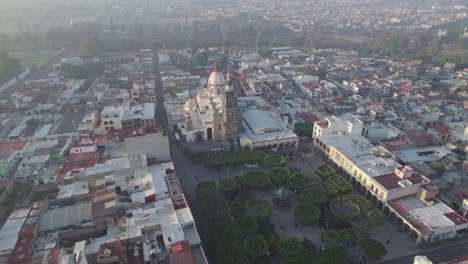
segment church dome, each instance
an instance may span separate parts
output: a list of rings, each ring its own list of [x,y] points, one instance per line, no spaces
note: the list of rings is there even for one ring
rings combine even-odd
[[[208,80],[208,86],[224,86],[226,83],[225,79],[222,73],[216,70],[214,70],[211,74]]]
[[[221,95],[222,89],[225,86],[226,82],[224,77],[222,73],[215,69],[211,74],[208,80],[207,90],[209,95],[212,96],[216,96]]]

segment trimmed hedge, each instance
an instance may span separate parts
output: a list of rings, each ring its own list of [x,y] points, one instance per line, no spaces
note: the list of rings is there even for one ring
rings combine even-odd
[[[327,181],[323,181],[320,183],[320,187],[318,187],[318,188],[322,187],[328,197],[331,198],[335,197],[338,193],[338,190],[334,185]]]
[[[340,221],[350,221],[354,219],[359,215],[360,211],[359,206],[346,197],[338,197],[331,201],[329,213],[335,220]]]
[[[312,177],[306,174],[298,172],[294,172],[288,177],[287,182],[287,187],[295,192],[297,192],[309,187],[313,186],[313,181]]]
[[[315,186],[313,187],[309,187],[303,190],[299,193],[299,199],[301,202],[310,203],[314,204],[320,207],[326,204],[328,200],[324,189],[323,188],[319,188],[319,186]]]
[[[321,233],[321,241],[325,243],[329,246],[333,246],[341,244],[341,238],[340,234],[337,229],[330,228]]]
[[[236,195],[238,186],[237,181],[233,178],[225,178],[220,180],[219,181],[218,186],[221,191],[223,194],[227,199],[231,199]]]
[[[387,253],[385,247],[379,242],[375,240],[371,239],[364,239],[358,242],[363,251],[365,256],[372,260],[378,259],[382,257]]]
[[[294,214],[297,220],[302,224],[309,225],[317,223],[320,218],[320,210],[316,205],[309,203],[300,203],[295,206],[294,210]]]
[[[364,196],[360,195],[356,195],[351,198],[351,200],[360,206],[360,210],[368,219],[372,224],[377,226],[385,223],[385,219],[383,215],[378,209],[373,206],[373,204],[368,201]]]
[[[281,258],[281,259],[285,259],[303,254],[304,253],[304,249],[303,245],[301,241],[294,237],[289,237],[287,238],[279,241],[278,244],[278,252]]]
[[[233,217],[239,218],[245,215],[246,213],[246,209],[245,204],[239,201],[235,201],[231,203],[230,208],[230,212]]]
[[[256,218],[251,216],[245,216],[241,218],[238,218],[236,221],[239,232],[244,235],[247,235],[256,233],[258,230],[258,222]]]
[[[243,240],[243,244],[246,252],[249,257],[253,259],[259,258],[263,257],[267,255],[269,250],[269,245],[268,243],[263,236],[259,235],[251,235]]]
[[[273,168],[270,172],[269,175],[273,183],[277,185],[284,185],[286,182],[288,178],[292,171],[285,167],[275,167],[277,168]]]
[[[253,172],[248,172],[244,177],[245,182],[249,188],[258,189],[263,189],[268,187],[272,185],[272,182],[269,176],[265,173],[261,171],[251,171]]]
[[[318,175],[324,180],[328,179],[331,175],[332,176],[336,174],[336,170],[331,166],[327,164],[321,164],[323,165],[319,165],[315,170],[316,174]]]
[[[266,155],[264,158],[264,164],[265,166],[270,168],[279,167],[285,166],[286,160],[283,155],[277,153],[273,153],[273,154]]]
[[[347,194],[351,192],[352,190],[352,185],[343,177],[339,175],[333,175],[335,176],[330,176],[327,181],[328,181],[337,188],[338,192],[341,194]]]
[[[272,213],[272,204],[268,201],[260,199],[253,199],[248,201],[247,201],[245,205],[246,207],[246,215],[255,217],[262,220],[266,220],[270,218]]]

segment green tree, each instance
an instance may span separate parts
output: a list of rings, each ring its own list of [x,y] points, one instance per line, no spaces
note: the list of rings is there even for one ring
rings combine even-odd
[[[274,184],[279,185],[283,185],[287,182],[286,181],[291,173],[291,172],[288,168],[284,167],[276,167],[271,170],[269,174],[271,179]]]
[[[266,220],[270,218],[272,213],[272,204],[269,202],[265,200],[259,199],[254,199],[247,201],[245,205],[247,210],[246,215],[255,217],[261,220]]]
[[[320,207],[326,204],[328,200],[327,195],[324,189],[314,186],[315,187],[310,187],[303,190],[299,193],[299,200],[302,202],[314,204]]]
[[[263,236],[259,235],[251,235],[243,240],[243,244],[247,254],[250,258],[255,259],[263,257],[267,255],[269,250],[269,246],[268,243]]]
[[[219,188],[225,197],[230,200],[231,199],[236,195],[237,191],[237,181],[233,178],[223,178],[225,179],[221,179],[218,184]]]
[[[236,219],[237,226],[240,233],[244,235],[247,235],[256,233],[258,230],[258,222],[256,218],[252,216],[247,216],[243,217]]]
[[[303,254],[304,252],[304,247],[300,240],[294,237],[289,237],[278,242],[278,252],[281,258],[281,259],[285,259]]]
[[[313,185],[313,181],[312,177],[306,174],[299,172],[294,172],[288,178],[286,183],[287,187],[295,192],[298,192],[305,188],[310,187]]]
[[[265,173],[261,171],[254,171],[247,173],[244,177],[245,181],[247,184],[249,188],[256,189],[264,189],[268,187],[272,184],[270,177]]]
[[[20,74],[21,71],[20,62],[17,58],[11,57],[5,52],[1,52],[3,53],[0,53],[0,86],[5,83],[16,77]]]
[[[309,203],[300,203],[295,206],[294,210],[294,214],[297,220],[302,224],[308,225],[315,224],[317,223],[320,218],[320,210],[316,205]]]
[[[358,242],[363,251],[365,256],[372,260],[381,258],[382,257],[387,253],[385,247],[379,242],[375,240],[371,239],[364,239]]]

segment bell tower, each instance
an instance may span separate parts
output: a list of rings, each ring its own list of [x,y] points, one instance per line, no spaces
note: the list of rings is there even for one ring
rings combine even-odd
[[[237,104],[237,98],[236,91],[233,85],[232,85],[230,76],[228,73],[226,84],[224,91],[223,117],[222,126],[223,144],[225,149],[231,151],[239,148],[239,118]]]

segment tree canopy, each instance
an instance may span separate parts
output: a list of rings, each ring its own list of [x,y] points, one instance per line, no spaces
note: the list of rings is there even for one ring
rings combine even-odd
[[[19,59],[9,56],[10,55],[5,52],[1,52],[3,53],[0,53],[0,86],[19,75],[21,70],[20,63]]]

